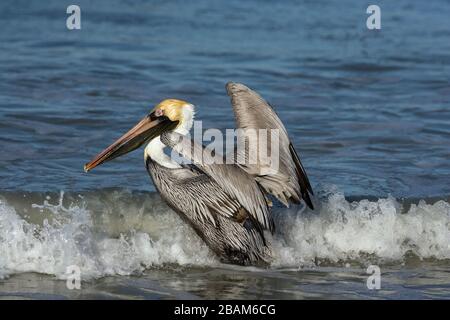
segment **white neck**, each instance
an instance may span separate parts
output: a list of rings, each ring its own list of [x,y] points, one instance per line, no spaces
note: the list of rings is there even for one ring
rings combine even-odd
[[[149,142],[145,149],[144,154],[149,157],[160,165],[172,169],[181,168],[180,164],[179,164],[164,153],[164,149],[166,146],[161,141],[159,136]],[[193,125],[194,113],[194,109],[193,105],[184,105],[182,112],[182,121],[174,131],[180,134],[184,135],[188,134]]]
[[[182,121],[174,131],[183,135],[187,135],[193,126],[194,116],[195,111],[194,110],[194,106],[190,104],[188,104],[183,107],[182,112]]]
[[[144,151],[145,155],[149,157],[160,165],[170,169],[181,168],[181,166],[167,155],[164,152],[164,148],[166,147],[161,141],[159,136],[149,142]]]

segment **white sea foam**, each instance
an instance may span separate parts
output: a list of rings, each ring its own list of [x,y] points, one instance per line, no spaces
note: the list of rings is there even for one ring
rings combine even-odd
[[[280,234],[273,243],[276,260],[273,264],[278,266],[289,265],[309,265],[321,259],[331,262],[343,262],[353,260],[359,261],[363,263],[370,260],[380,263],[386,262],[403,261],[406,255],[411,254],[421,259],[432,258],[441,260],[450,259],[450,204],[442,200],[430,205],[422,200],[417,204],[412,204],[408,211],[404,213],[401,204],[391,197],[374,201],[365,200],[349,202],[345,199],[343,194],[337,191],[333,191],[320,203],[318,213],[305,213],[298,215],[278,215],[278,225]]]
[[[26,222],[13,208],[4,202],[0,202],[0,277],[11,274],[25,272],[35,272],[55,275],[59,278],[65,279],[67,267],[73,265],[78,266],[82,272],[83,279],[95,278],[108,275],[127,275],[143,271],[146,268],[170,263],[184,265],[190,264],[197,265],[210,265],[215,263],[216,259],[198,237],[172,212],[167,212],[160,215],[153,220],[152,229],[159,233],[151,237],[148,233],[133,231],[122,233],[117,237],[111,237],[102,232],[98,232],[93,223],[90,211],[84,206],[72,206],[65,208],[62,204],[62,193],[58,205],[53,205],[46,201],[41,205],[33,205],[43,212],[50,210],[53,214],[52,221],[44,220],[42,226]]]
[[[45,218],[42,223],[33,223],[21,212],[8,202],[0,201],[0,277],[23,272],[34,272],[50,274],[63,279],[66,275],[66,268],[71,265],[79,266],[85,279],[111,275],[127,275],[140,272],[149,267],[163,267],[168,264],[209,266],[217,265],[218,261],[206,246],[176,214],[163,205],[157,196],[141,207],[131,205],[133,198],[124,202],[123,198],[131,195],[119,194],[109,196],[108,201],[116,201],[111,207],[93,204],[94,198],[84,199],[81,203],[63,206],[63,194],[55,205],[49,199],[40,205],[32,205]],[[420,258],[450,259],[450,204],[442,200],[430,205],[421,201],[404,213],[400,203],[393,198],[348,202],[339,191],[334,190],[323,197],[315,212],[297,212],[298,209],[280,210],[276,212],[277,232],[272,240],[275,257],[272,267],[292,267],[309,266],[322,260],[330,262],[360,261],[364,263],[369,257],[378,261],[403,261],[406,255],[412,254]],[[99,217],[97,208],[103,210]]]

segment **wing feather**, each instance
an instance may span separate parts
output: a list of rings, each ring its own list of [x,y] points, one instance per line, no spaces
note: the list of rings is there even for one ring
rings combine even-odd
[[[268,171],[259,160],[255,163],[249,164],[249,148],[243,149],[244,155],[237,153],[237,157],[242,156],[246,161],[245,165],[240,165],[246,172],[253,176],[266,192],[273,195],[284,204],[288,206],[289,200],[298,204],[302,198],[312,210],[313,206],[310,196],[313,192],[305,170],[288,136],[288,134],[283,124],[270,105],[258,94],[244,85],[230,82],[226,86],[227,92],[231,99],[231,103],[235,114],[235,118],[237,127],[245,130],[250,129],[275,129],[278,133],[278,151],[279,155],[278,168],[275,172]],[[247,146],[252,144],[261,145],[261,141],[258,141],[258,136],[246,136]],[[268,155],[272,155],[273,147],[270,141],[267,141]]]

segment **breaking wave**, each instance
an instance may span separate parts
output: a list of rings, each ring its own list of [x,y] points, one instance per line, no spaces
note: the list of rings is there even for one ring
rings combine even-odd
[[[173,266],[216,266],[220,263],[193,231],[171,210],[162,202],[158,194],[115,190],[102,190],[78,194],[4,193],[0,194],[0,277],[26,272],[35,272],[54,275],[64,280],[68,266],[79,266],[85,279],[114,275],[138,274],[148,268],[163,268]],[[272,268],[299,267],[309,267],[324,263],[331,264],[354,263],[366,264],[374,261],[378,263],[405,262],[408,258],[450,260],[450,205],[446,200],[429,201],[421,200],[409,205],[390,197],[384,199],[349,201],[335,187],[319,193],[316,211],[309,211],[301,207],[274,210],[277,231],[271,240],[275,257]]]

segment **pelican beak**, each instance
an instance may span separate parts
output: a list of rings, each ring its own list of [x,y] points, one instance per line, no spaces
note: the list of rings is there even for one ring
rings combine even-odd
[[[92,159],[90,162],[84,165],[85,172],[89,171],[101,164],[108,161],[130,152],[138,148],[146,142],[160,135],[164,132],[174,129],[177,125],[179,121],[171,121],[167,116],[156,116],[154,112],[153,112],[144,118],[136,125],[111,145]]]

